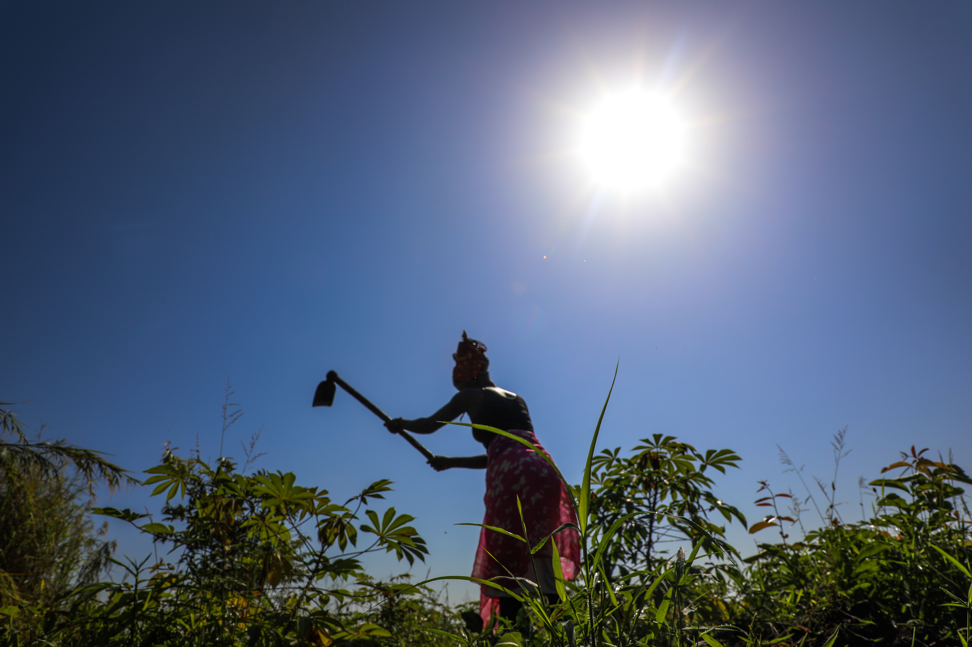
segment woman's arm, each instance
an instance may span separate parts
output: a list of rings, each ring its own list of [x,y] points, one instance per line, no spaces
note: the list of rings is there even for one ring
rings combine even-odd
[[[485,469],[487,466],[487,455],[483,454],[478,456],[460,457],[435,456],[427,462],[437,471],[441,471],[452,468]]]
[[[402,429],[419,434],[430,434],[443,427],[445,422],[454,420],[464,413],[472,415],[479,409],[483,399],[483,395],[480,389],[465,389],[460,391],[445,405],[429,417],[410,420],[398,418],[391,421],[384,426],[394,433]]]

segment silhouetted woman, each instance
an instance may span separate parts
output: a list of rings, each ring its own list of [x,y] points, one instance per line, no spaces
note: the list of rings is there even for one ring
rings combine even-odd
[[[554,469],[540,456],[523,444],[490,432],[473,429],[473,437],[486,448],[486,454],[466,457],[434,456],[428,463],[438,471],[459,467],[486,470],[485,514],[483,524],[501,528],[521,536],[523,531],[516,501],[519,496],[530,545],[534,545],[565,523],[577,523],[569,493]],[[472,423],[495,427],[530,441],[546,454],[536,437],[526,403],[521,396],[497,387],[490,378],[485,344],[467,337],[465,331],[454,357],[453,383],[458,392],[446,405],[430,417],[411,420],[396,418],[385,425],[394,433],[402,429],[419,434],[432,433],[463,414],[468,414]],[[481,579],[503,578],[495,581],[509,590],[520,590],[509,574],[540,584],[541,594],[556,596],[550,541],[531,559],[527,545],[504,534],[482,528],[472,576]],[[496,588],[481,586],[480,614],[485,622],[498,611],[500,616],[514,621],[522,604]],[[571,528],[555,534],[563,575],[572,580],[579,572],[580,556],[578,533]]]

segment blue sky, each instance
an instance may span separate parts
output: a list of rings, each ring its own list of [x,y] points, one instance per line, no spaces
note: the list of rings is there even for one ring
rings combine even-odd
[[[756,520],[756,480],[799,489],[777,460],[778,443],[812,474],[831,477],[830,436],[846,425],[851,453],[842,465],[838,492],[856,510],[858,476],[872,477],[912,444],[948,452],[967,468],[972,464],[972,255],[972,86],[968,83],[972,10],[967,3],[576,2],[470,3],[298,2],[0,3],[0,189],[5,348],[0,393],[28,425],[109,454],[135,473],[156,464],[164,442],[218,456],[224,387],[230,379],[245,415],[227,437],[228,454],[240,456],[239,442],[262,427],[260,468],[297,472],[299,481],[345,497],[379,477],[397,482],[390,503],[414,516],[429,542],[431,575],[468,573],[477,530],[452,525],[481,515],[482,472],[455,470],[438,475],[355,401],[339,393],[332,409],[311,409],[312,390],[331,368],[392,415],[427,416],[451,396],[451,355],[463,329],[489,346],[494,380],[527,398],[540,437],[568,476],[579,482],[586,448],[618,360],[618,382],[602,431],[601,447],[630,447],[653,433],[669,433],[700,448],[733,447],[743,458],[742,469],[718,480],[717,493]],[[660,192],[625,198],[592,188],[582,164],[571,154],[583,115],[604,95],[634,85],[664,91],[678,105],[691,132],[691,162]],[[424,440],[437,454],[479,453],[465,429],[447,429]],[[112,498],[115,507],[158,508],[140,490]],[[131,533],[113,526],[128,553],[146,549]],[[738,528],[729,535],[745,553],[753,542]],[[399,572],[396,564],[376,560],[375,575]]]

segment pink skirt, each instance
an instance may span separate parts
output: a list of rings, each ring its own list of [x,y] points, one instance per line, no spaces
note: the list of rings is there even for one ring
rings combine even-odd
[[[519,442],[498,435],[488,444],[487,459],[484,525],[499,527],[522,537],[524,521],[528,541],[531,547],[565,523],[577,523],[571,496],[553,467],[535,452]],[[472,576],[480,579],[507,578],[497,582],[509,590],[518,590],[516,583],[509,579],[510,574],[535,582],[540,578],[541,592],[545,594],[555,593],[544,585],[552,569],[552,549],[549,541],[534,557],[540,573],[535,572],[527,544],[503,534],[482,528]],[[554,535],[565,580],[573,580],[580,571],[580,548],[578,532],[570,527]],[[505,593],[491,587],[481,586],[480,613],[485,623],[498,612],[499,600]],[[531,442],[549,457],[532,431],[510,429],[511,433]],[[523,511],[523,523],[517,508],[517,496]]]

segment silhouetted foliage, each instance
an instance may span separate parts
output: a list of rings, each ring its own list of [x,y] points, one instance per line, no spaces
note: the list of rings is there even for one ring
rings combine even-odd
[[[411,586],[405,577],[382,583],[368,576],[358,558],[372,551],[386,551],[411,564],[428,553],[409,516],[371,507],[390,490],[390,481],[380,480],[341,504],[332,500],[326,490],[298,485],[294,474],[264,471],[249,474],[225,457],[208,464],[196,453],[183,458],[168,450],[144,483],[163,501],[159,522],[134,511],[100,507],[96,512],[138,526],[169,557],[111,561],[126,573],[121,582],[95,582],[97,570],[65,569],[49,558],[31,579],[5,589],[0,612],[0,645],[423,645],[517,645],[521,647],[744,645],[967,645],[972,625],[971,519],[962,487],[972,481],[955,462],[912,447],[864,488],[873,498],[870,513],[854,524],[839,510],[835,474],[845,451],[846,428],[834,437],[835,477],[829,484],[816,480],[826,504],[819,505],[808,487],[805,500],[761,482],[757,505],[773,512],[749,527],[750,533],[777,531],[780,542],[759,544],[759,553],[741,562],[717,520],[747,522],[738,509],[715,496],[712,472],[736,466],[741,458],[729,449],[699,451],[673,437],[656,434],[623,456],[620,448],[594,453],[601,422],[597,423],[581,485],[572,487],[583,546],[582,572],[576,581],[564,582],[555,543],[551,565],[558,582],[556,599],[536,595],[528,585],[509,592],[525,605],[517,622],[493,621],[480,629],[468,624],[428,586],[441,577]],[[4,532],[18,524],[12,515],[45,512],[48,499],[69,501],[67,517],[87,540],[70,549],[89,555],[97,553],[81,495],[89,485],[85,475],[65,480],[39,463],[17,459],[6,466],[0,493],[17,504],[4,511]],[[801,514],[811,501],[823,524],[805,531]],[[15,556],[16,536],[4,535],[6,555]],[[784,463],[806,485],[798,469],[781,450]],[[52,528],[37,526],[38,536],[55,537]],[[11,485],[32,482],[29,492]],[[224,409],[224,422],[239,416]],[[537,553],[549,536],[530,548]],[[796,525],[801,537],[789,537]]]

